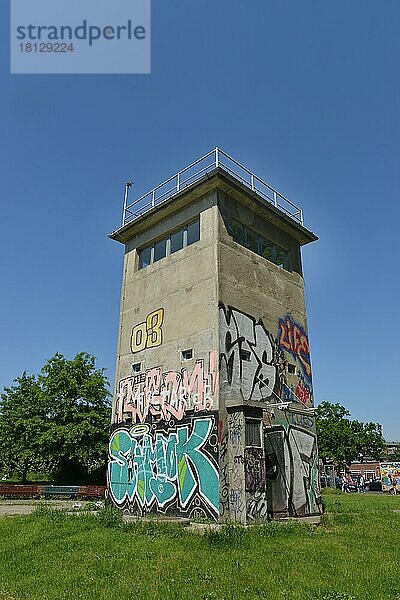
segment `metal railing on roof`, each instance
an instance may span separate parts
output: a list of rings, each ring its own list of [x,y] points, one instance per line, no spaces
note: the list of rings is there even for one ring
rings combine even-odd
[[[131,184],[126,184],[122,222],[122,226],[126,225],[161,203],[171,198],[218,167],[231,175],[251,190],[255,192],[268,202],[297,222],[304,226],[303,210],[267,183],[221,149],[217,147],[131,203],[128,203],[128,195]]]

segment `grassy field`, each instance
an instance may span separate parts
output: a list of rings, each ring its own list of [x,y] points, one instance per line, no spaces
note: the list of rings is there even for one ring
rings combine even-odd
[[[338,493],[325,496],[326,513],[321,527],[312,527],[294,523],[283,524],[273,523],[248,529],[227,526],[217,533],[210,532],[204,536],[189,533],[177,526],[154,523],[125,525],[107,508],[96,515],[70,516],[61,512],[41,509],[29,516],[0,519],[0,600],[156,600],[161,599],[220,600],[247,599],[346,600],[383,599],[400,600],[400,497]]]

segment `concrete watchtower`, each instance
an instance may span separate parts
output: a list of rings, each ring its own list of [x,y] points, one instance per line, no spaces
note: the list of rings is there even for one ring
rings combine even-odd
[[[219,149],[214,150],[131,204],[126,191],[122,226],[109,236],[125,246],[112,426],[109,448],[108,494],[115,505],[141,515],[151,512],[186,517],[202,516],[221,521],[232,519],[245,523],[284,515],[302,516],[320,513],[317,467],[318,462],[313,405],[313,394],[300,247],[318,238],[304,227],[302,211],[273,188]]]

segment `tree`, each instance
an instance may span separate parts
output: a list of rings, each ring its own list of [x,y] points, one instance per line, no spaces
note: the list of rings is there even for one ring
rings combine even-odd
[[[40,441],[44,427],[44,409],[39,385],[35,376],[28,376],[25,371],[21,377],[17,378],[11,388],[6,388],[1,396],[0,407],[0,458],[2,469],[9,473],[20,473],[25,484],[28,470],[38,468],[40,461]]]
[[[366,423],[348,419],[350,412],[340,404],[333,404],[325,401],[318,406],[316,412],[317,435],[320,455],[324,462],[331,461],[340,469],[344,468],[356,460],[362,460],[366,456],[379,460],[385,446],[381,424],[370,422]]]
[[[54,475],[57,481],[68,483],[83,483],[96,469],[105,468],[110,417],[110,405],[108,383],[103,369],[95,369],[95,358],[85,353],[77,354],[73,360],[67,360],[63,355],[56,353],[43,367],[38,377],[29,376],[25,373],[17,379],[12,387],[4,390],[0,404],[0,447],[4,463],[8,470],[16,470],[26,479],[28,469],[33,470],[41,466]]]

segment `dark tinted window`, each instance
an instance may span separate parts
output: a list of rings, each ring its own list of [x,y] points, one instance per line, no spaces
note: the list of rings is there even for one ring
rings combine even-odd
[[[289,271],[290,269],[289,253],[285,250],[244,225],[234,220],[232,222],[232,235],[234,240],[247,248],[277,265],[280,266]]]
[[[242,349],[240,351],[240,356],[241,360],[248,362],[252,361],[251,360],[251,355],[250,351],[249,351]]]
[[[261,446],[260,425],[260,421],[245,420],[245,442],[246,446]]]
[[[233,237],[235,241],[244,246],[246,246],[245,227],[240,223],[236,221],[233,221],[232,225],[233,233]]]
[[[260,236],[259,237],[259,254],[268,260],[273,261],[273,244],[264,238]]]
[[[283,267],[283,268],[288,269],[288,255],[286,251],[278,247],[276,247],[276,251],[275,264],[276,264]]]
[[[170,239],[171,241],[171,245],[170,250],[171,254],[183,248],[184,234],[183,236],[184,232],[185,231],[181,230],[177,232],[172,234],[171,235]]]
[[[166,256],[166,239],[164,239],[157,242],[154,245],[154,262],[155,262]]]
[[[194,243],[200,239],[200,221],[198,220],[189,224],[187,227],[187,245],[193,244]]]
[[[257,234],[251,230],[247,228],[247,240],[246,247],[256,253],[258,253],[258,245]]]
[[[147,247],[140,251],[139,256],[139,267],[140,269],[146,267],[150,264],[151,258],[151,247]]]

